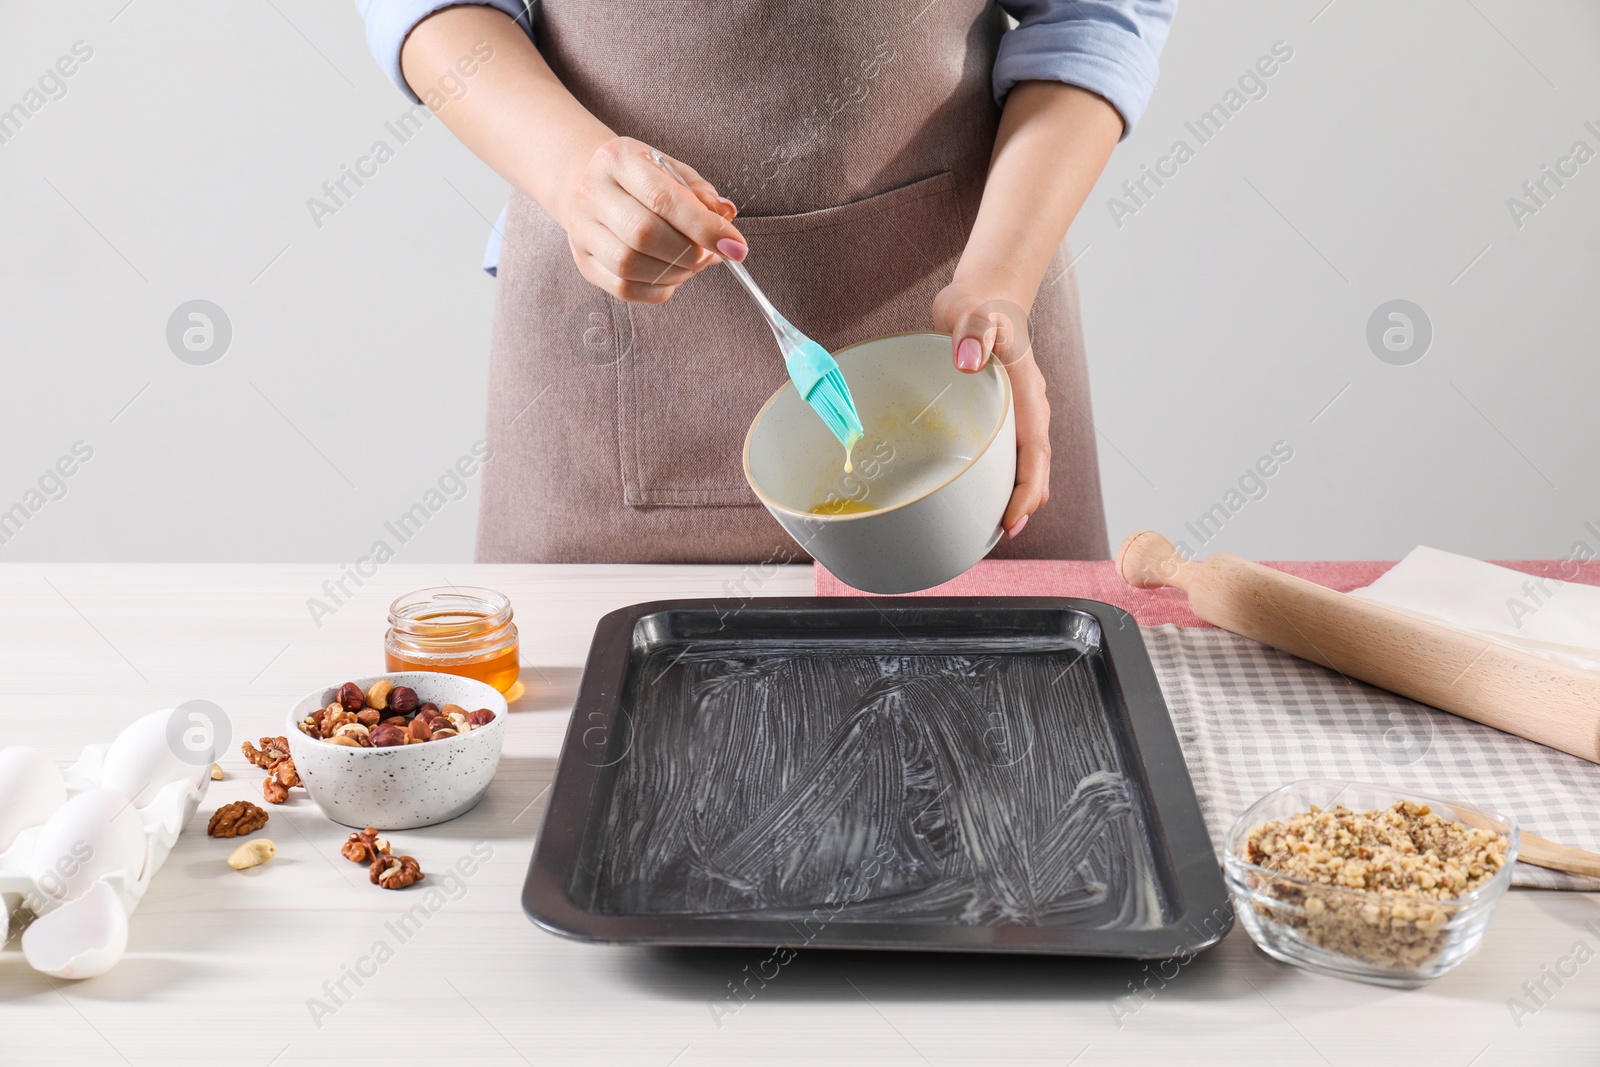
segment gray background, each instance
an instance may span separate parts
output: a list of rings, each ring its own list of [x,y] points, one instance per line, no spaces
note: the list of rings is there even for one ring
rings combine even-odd
[[[1162,82],[1138,131],[1120,147],[1074,228],[1111,536],[1155,527],[1203,554],[1220,548],[1259,558],[1395,558],[1419,542],[1490,558],[1565,557],[1580,539],[1600,550],[1600,469],[1594,461],[1600,325],[1600,158],[1589,163],[1518,229],[1505,202],[1581,139],[1598,151],[1600,9],[1589,0],[1232,1],[1183,7],[1164,55]],[[259,0],[235,4],[110,0],[88,4],[6,4],[0,11],[0,110],[11,107],[80,39],[94,54],[0,151],[4,228],[0,246],[0,510],[11,507],[80,439],[94,454],[0,551],[0,560],[353,561],[481,438],[493,283],[477,266],[505,186],[433,120],[319,229],[305,203],[408,108],[372,62],[349,3]],[[1393,298],[1420,305],[1435,333],[1425,357],[1404,367],[1380,361],[1366,343],[1368,316]],[[194,298],[216,302],[232,323],[231,347],[209,366],[180,362],[165,340],[172,311]],[[396,558],[420,563],[471,558],[476,485],[441,508]],[[1185,129],[1280,39],[1295,53],[1207,144]],[[1206,542],[1186,530],[1281,440],[1295,455]],[[1114,223],[1108,201],[1182,137],[1196,152],[1136,213]]]

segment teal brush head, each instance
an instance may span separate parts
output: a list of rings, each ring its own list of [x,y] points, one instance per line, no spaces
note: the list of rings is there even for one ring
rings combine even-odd
[[[801,394],[819,415],[828,428],[848,451],[863,435],[863,426],[846,382],[834,358],[818,343],[802,336],[802,341],[786,356],[786,365],[792,380]]]
[[[742,264],[730,258],[724,258],[724,263],[759,306],[773,331],[792,381],[847,451],[846,470],[850,470],[849,450],[863,436],[863,427],[851,395],[836,361],[822,346],[802,333],[777,311]],[[689,184],[671,163],[656,150],[651,148],[650,155],[653,162],[675,180],[685,186]]]

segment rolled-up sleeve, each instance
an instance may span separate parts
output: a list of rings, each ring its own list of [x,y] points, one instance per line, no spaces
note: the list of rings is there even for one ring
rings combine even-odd
[[[505,13],[530,32],[532,0],[525,4],[519,0],[355,0],[356,6],[365,23],[368,45],[380,66],[395,85],[415,103],[422,102],[405,81],[401,70],[400,57],[402,48],[411,31],[422,21],[436,12],[449,7],[474,5],[490,7]]]
[[[1153,90],[1158,72],[1158,61],[1178,0],[1000,0],[1001,5],[1019,24],[1003,36],[993,73],[993,93],[1000,104],[1020,80],[1057,81],[1078,86],[1104,97],[1122,115],[1125,138],[1141,116]]]

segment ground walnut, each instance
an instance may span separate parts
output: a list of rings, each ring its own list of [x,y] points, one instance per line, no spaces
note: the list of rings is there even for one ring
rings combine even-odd
[[[370,864],[381,856],[388,856],[390,852],[389,842],[378,835],[378,831],[371,826],[359,832],[352,833],[341,848],[342,855],[353,862]]]
[[[417,860],[410,856],[394,856],[385,854],[377,856],[372,862],[369,868],[369,878],[372,883],[386,889],[402,889],[410,886],[425,877]]]
[[[268,813],[260,807],[247,801],[236,801],[218,808],[209,820],[207,832],[211,837],[224,838],[248,835],[262,828],[268,821]]]

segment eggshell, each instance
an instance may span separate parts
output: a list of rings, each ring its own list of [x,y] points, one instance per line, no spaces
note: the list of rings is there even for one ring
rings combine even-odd
[[[26,828],[44,823],[66,800],[66,791],[61,771],[41,750],[27,746],[12,746],[0,750],[0,853],[11,847],[19,833]]]
[[[165,709],[142,716],[126,727],[117,737],[106,754],[101,773],[101,785],[132,797],[136,806],[148,806],[160,789],[174,781],[191,781],[197,783],[202,776],[208,775],[215,756],[214,751],[190,753],[177,751],[169,733],[169,724],[175,709]]]
[[[100,881],[83,895],[36,919],[23,934],[21,939],[24,956],[31,967],[50,976],[67,979],[83,979],[103,974],[120,961],[126,950],[128,939],[128,917],[116,894],[108,884]]]
[[[122,871],[132,881],[142,874],[148,845],[139,814],[129,798],[113,790],[97,787],[71,798],[53,813],[40,830],[26,869],[41,891],[57,900],[72,900],[85,894],[101,876]]]

